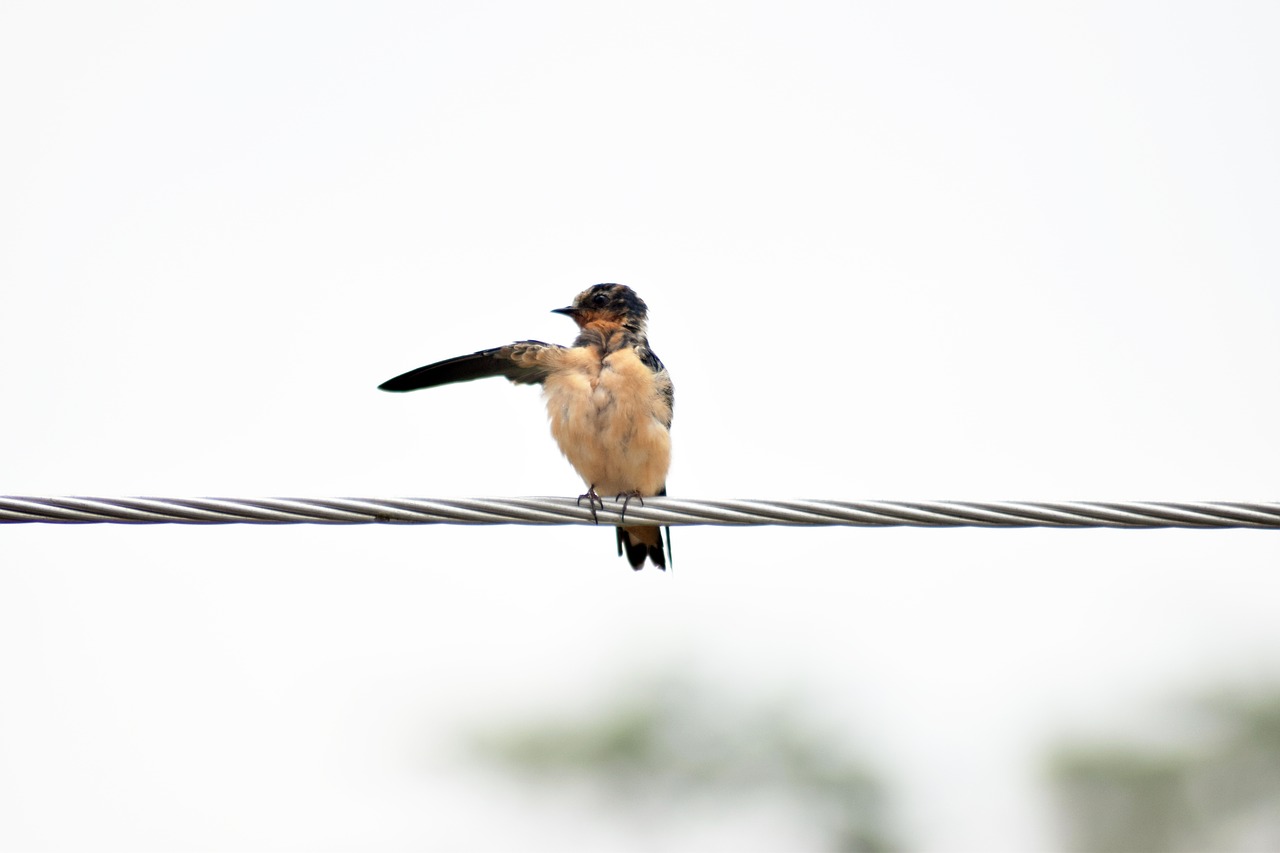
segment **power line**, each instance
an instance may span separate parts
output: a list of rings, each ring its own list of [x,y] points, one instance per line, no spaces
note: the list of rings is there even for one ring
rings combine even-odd
[[[891,526],[1025,528],[1251,528],[1280,529],[1280,503],[1216,502],[1025,502],[765,500],[699,500],[655,497],[631,500],[624,517],[628,525],[833,526],[876,527]],[[409,498],[209,498],[0,496],[0,523],[251,524],[592,524],[591,511],[571,498],[545,497],[451,499]],[[619,524],[621,504],[608,499],[598,514],[600,524]]]

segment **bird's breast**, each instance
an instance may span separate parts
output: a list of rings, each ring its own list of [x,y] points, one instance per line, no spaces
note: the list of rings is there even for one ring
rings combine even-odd
[[[601,494],[635,491],[653,495],[664,485],[670,458],[670,438],[665,424],[669,417],[654,373],[628,347],[603,356],[592,348],[575,348],[567,353],[563,364],[545,380],[545,392],[552,433],[565,456],[589,485],[594,485]]]

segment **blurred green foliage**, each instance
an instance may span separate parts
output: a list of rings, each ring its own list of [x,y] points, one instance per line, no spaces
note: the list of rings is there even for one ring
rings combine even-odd
[[[885,793],[870,771],[847,755],[840,736],[805,719],[787,702],[745,704],[697,685],[690,679],[669,676],[655,679],[640,679],[620,689],[606,707],[578,716],[525,723],[480,735],[475,742],[483,756],[520,773],[529,783],[585,782],[615,809],[673,808],[698,798],[743,804],[758,803],[762,796],[796,806],[805,825],[818,830],[832,851],[889,851],[897,847],[887,826]]]
[[[1049,767],[1068,849],[1098,853],[1114,851],[1215,851],[1280,850],[1280,686],[1241,693],[1223,692],[1179,707],[1177,716],[1183,720],[1182,735],[1160,746],[1142,746],[1126,743],[1064,745],[1055,751]]]

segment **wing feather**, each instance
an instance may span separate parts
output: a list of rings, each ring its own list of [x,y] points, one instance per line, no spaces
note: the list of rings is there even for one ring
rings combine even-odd
[[[523,341],[445,360],[411,370],[387,381],[378,386],[381,391],[403,392],[496,376],[502,376],[517,384],[538,384],[544,381],[548,372],[545,356],[552,351],[560,351],[562,347],[537,341]]]

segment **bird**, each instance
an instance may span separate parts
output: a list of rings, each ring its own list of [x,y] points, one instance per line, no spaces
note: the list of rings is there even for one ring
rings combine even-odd
[[[630,501],[665,495],[671,456],[670,432],[674,398],[673,385],[666,367],[649,346],[647,335],[648,306],[629,286],[603,282],[580,292],[569,306],[552,310],[574,320],[580,333],[569,347],[528,339],[425,365],[397,376],[377,386],[383,391],[404,392],[501,375],[516,384],[541,384],[552,434],[560,450],[588,487],[577,502],[587,501],[595,521],[597,508],[604,509],[602,493],[623,502],[622,519]],[[642,569],[646,559],[660,570],[666,570],[671,531],[666,527],[666,550],[658,527],[619,525],[616,529],[618,551],[636,571]]]

